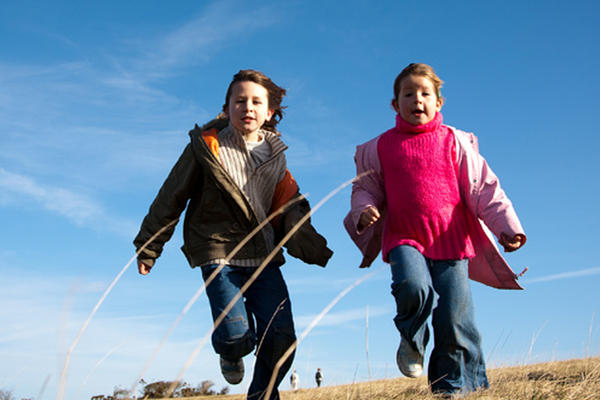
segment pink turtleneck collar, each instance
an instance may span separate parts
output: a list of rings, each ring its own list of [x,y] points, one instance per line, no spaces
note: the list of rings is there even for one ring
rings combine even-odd
[[[396,116],[396,129],[402,133],[417,133],[432,132],[438,130],[442,123],[443,119],[441,112],[436,112],[434,118],[429,122],[425,124],[419,125],[413,125],[404,120],[398,113]]]

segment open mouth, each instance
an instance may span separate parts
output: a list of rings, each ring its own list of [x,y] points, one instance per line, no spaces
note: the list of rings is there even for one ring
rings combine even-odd
[[[424,114],[425,112],[422,110],[415,110],[411,113],[416,116],[420,116]]]

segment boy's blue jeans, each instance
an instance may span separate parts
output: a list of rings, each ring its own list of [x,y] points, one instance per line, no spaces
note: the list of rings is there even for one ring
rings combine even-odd
[[[392,276],[392,294],[396,300],[397,314],[394,321],[403,339],[409,342],[413,348],[424,354],[429,337],[427,319],[431,314],[434,334],[434,348],[429,361],[428,370],[428,380],[434,393],[463,393],[489,387],[481,346],[481,339],[474,322],[474,310],[468,278],[468,260],[432,260],[424,256],[414,247],[407,245],[401,245],[392,249],[389,254]],[[437,304],[434,309],[434,298],[437,293]]]
[[[296,339],[288,291],[278,266],[272,264],[267,266],[233,307],[222,322],[212,334],[212,343],[216,352],[225,359],[235,361],[250,353],[257,346],[261,346],[257,351],[253,378],[248,391],[248,399],[262,399],[278,360]],[[226,265],[206,289],[214,322],[257,268],[253,267],[239,267]],[[292,354],[279,371],[273,392],[269,400],[279,400],[279,395],[277,388],[292,364],[294,354]],[[202,266],[203,277],[205,281],[219,265]]]

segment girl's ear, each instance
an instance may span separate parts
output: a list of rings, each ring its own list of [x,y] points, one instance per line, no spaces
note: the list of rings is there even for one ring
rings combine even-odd
[[[400,113],[400,111],[399,109],[397,100],[395,98],[391,100],[391,105],[394,110],[398,113]]]
[[[436,104],[436,110],[438,113],[441,109],[443,104],[444,103],[443,98],[438,97]]]
[[[266,121],[270,121],[274,113],[274,110],[270,109],[268,109],[267,114],[265,119]]]

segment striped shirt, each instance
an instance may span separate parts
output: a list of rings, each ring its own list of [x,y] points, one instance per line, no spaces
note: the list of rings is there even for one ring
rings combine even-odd
[[[230,125],[218,133],[219,151],[219,159],[224,168],[245,196],[252,208],[259,223],[266,219],[271,208],[272,200],[276,186],[284,177],[287,169],[284,151],[288,148],[277,135],[269,131],[259,130],[259,137],[264,138],[260,144],[247,144],[242,133]],[[226,264],[235,266],[252,267],[259,266],[267,257],[247,259],[238,259],[234,257]],[[273,227],[268,223],[262,230],[268,252],[275,248]],[[225,259],[208,260],[204,265],[225,263]]]

